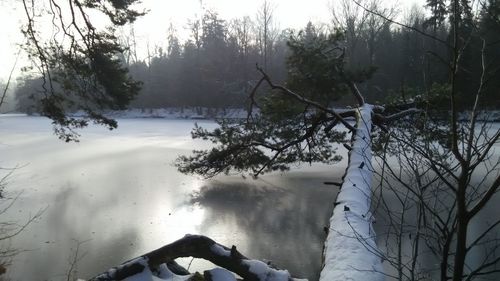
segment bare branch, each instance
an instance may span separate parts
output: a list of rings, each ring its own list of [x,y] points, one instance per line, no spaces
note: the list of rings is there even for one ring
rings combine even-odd
[[[421,113],[422,111],[416,108],[411,108],[406,110],[387,116],[383,116],[379,114],[377,114],[377,117],[381,119],[383,122],[384,123],[389,123],[400,119],[406,116],[418,113]]]
[[[81,247],[84,244],[90,241],[90,240],[81,241],[75,240],[74,239],[75,244],[75,248],[71,250],[73,250],[72,256],[68,262],[69,262],[69,266],[68,271],[66,275],[66,280],[69,281],[75,280],[77,279],[78,271],[78,263],[85,257],[87,253],[80,253]]]
[[[471,242],[467,248],[467,252],[468,251],[478,244],[484,237],[500,224],[500,220],[497,220],[496,222],[491,225],[486,229],[472,242]]]
[[[353,2],[367,12],[373,14],[382,18],[387,21],[397,25],[414,31],[422,35],[437,41],[437,42],[441,43],[447,47],[452,48],[446,41],[418,29],[399,22],[389,18],[380,13],[371,10],[367,8],[355,0],[352,0]]]
[[[500,176],[497,176],[496,180],[491,185],[478,203],[474,206],[471,209],[467,214],[468,219],[470,219],[474,217],[479,211],[483,209],[483,208],[489,201],[497,191],[500,186]]]
[[[347,84],[353,94],[358,101],[358,105],[361,106],[362,106],[366,103],[365,102],[363,95],[360,92],[355,83],[351,81],[350,80]]]
[[[3,104],[4,104],[10,84],[12,80],[12,76],[15,70],[19,57],[21,50],[22,49],[19,49],[16,55],[15,61],[14,64],[11,69],[8,77],[7,82],[3,90],[2,94],[0,98],[0,109]]]

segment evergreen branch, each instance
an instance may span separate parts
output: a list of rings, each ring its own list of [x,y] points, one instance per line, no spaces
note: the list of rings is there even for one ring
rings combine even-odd
[[[257,70],[262,73],[264,79],[272,89],[277,89],[286,94],[292,97],[302,103],[316,108],[326,113],[328,113],[334,116],[345,126],[351,131],[355,132],[355,128],[342,118],[339,113],[335,111],[325,107],[318,103],[310,100],[290,90],[283,86],[274,84],[264,70],[257,65]]]
[[[284,144],[284,146],[271,148],[271,146],[267,146],[267,148],[269,148],[275,152],[272,158],[271,158],[253,175],[256,177],[259,175],[277,159],[280,154],[281,154],[287,149],[295,145],[297,145],[313,137],[316,130],[321,123],[322,120],[315,119],[312,123],[312,124],[302,136],[290,142]]]

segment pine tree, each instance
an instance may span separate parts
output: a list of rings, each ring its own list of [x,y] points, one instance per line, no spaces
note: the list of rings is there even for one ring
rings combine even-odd
[[[43,80],[41,94],[36,92],[32,94],[40,95],[41,113],[53,120],[54,128],[57,135],[66,141],[77,140],[78,134],[75,129],[85,127],[91,121],[104,125],[111,129],[118,127],[116,121],[106,117],[102,114],[101,109],[124,109],[138,92],[140,88],[140,83],[132,79],[128,74],[128,70],[117,55],[124,51],[117,38],[113,27],[101,30],[94,26],[89,13],[94,12],[99,12],[107,16],[112,26],[122,26],[133,21],[144,13],[133,10],[131,6],[138,1],[134,0],[79,1],[73,0],[67,2],[52,0],[48,4],[51,10],[43,15],[51,18],[54,29],[59,30],[63,37],[56,35],[48,39],[40,37],[39,29],[43,28],[39,21],[35,19],[35,15],[41,11],[45,1],[34,1],[22,0],[27,20],[27,24],[22,31],[28,42],[23,46],[28,55],[34,62]],[[86,114],[86,118],[72,118],[67,115],[67,110],[83,110]],[[62,12],[68,10],[72,13]]]

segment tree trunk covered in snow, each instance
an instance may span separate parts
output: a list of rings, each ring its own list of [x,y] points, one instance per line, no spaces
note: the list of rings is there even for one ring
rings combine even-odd
[[[245,280],[252,281],[289,281],[298,280],[291,277],[288,271],[276,269],[271,265],[258,260],[249,259],[236,250],[235,246],[229,248],[217,243],[213,240],[205,236],[197,235],[186,235],[185,237],[165,246],[124,263],[90,279],[90,281],[146,280],[203,280],[200,274],[189,274],[189,272],[174,262],[174,259],[182,257],[191,257],[205,259],[221,267],[205,271],[203,275],[206,280],[221,281],[236,280],[231,272],[238,274]]]
[[[375,235],[372,225],[373,218],[370,211],[371,199],[371,189],[372,169],[371,160],[372,156],[371,145],[371,134],[372,122],[371,118],[373,106],[368,104],[364,104],[356,111],[356,130],[353,134],[352,145],[349,155],[349,162],[340,192],[337,197],[332,215],[330,219],[330,226],[324,249],[324,262],[320,277],[320,281],[349,280],[383,280],[381,259],[375,241]]]

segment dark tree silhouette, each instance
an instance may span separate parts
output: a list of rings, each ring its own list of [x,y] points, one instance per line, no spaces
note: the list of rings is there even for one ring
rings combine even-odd
[[[140,83],[133,80],[128,76],[128,71],[122,64],[117,55],[125,50],[119,44],[113,28],[101,30],[94,26],[90,15],[90,11],[97,11],[107,16],[112,26],[120,26],[133,21],[143,14],[130,8],[137,0],[82,1],[78,0],[64,1],[53,0],[41,1],[32,1],[22,0],[27,23],[22,31],[28,41],[23,47],[33,61],[34,66],[41,76],[42,82],[42,90],[33,94],[39,96],[40,110],[43,115],[52,118],[55,132],[58,136],[66,141],[76,140],[78,135],[74,129],[84,127],[91,121],[104,125],[111,129],[116,128],[116,122],[100,113],[100,109],[108,108],[115,109],[124,109],[140,89]],[[36,18],[40,13],[51,19],[51,23],[58,32],[50,38],[45,38],[41,33],[43,26]],[[65,115],[68,109],[85,111],[88,117],[81,119],[72,118]]]

